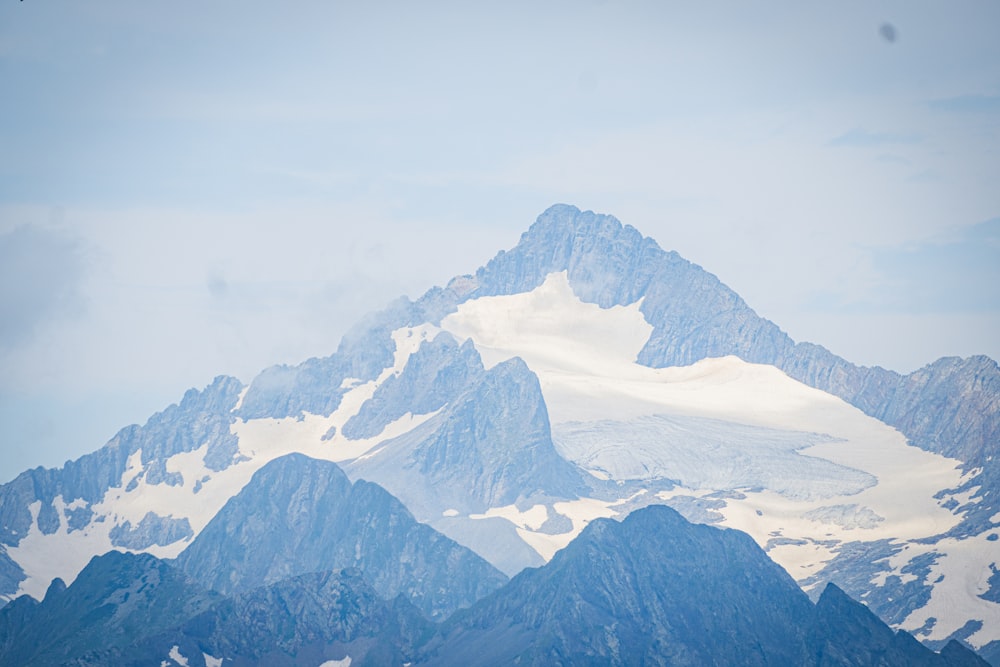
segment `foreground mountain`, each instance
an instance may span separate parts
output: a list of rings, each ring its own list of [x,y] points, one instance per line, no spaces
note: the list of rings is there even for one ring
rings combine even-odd
[[[363,664],[402,664],[404,651],[409,652],[432,633],[432,624],[401,596],[389,602],[378,595],[358,570],[311,572],[225,598],[201,588],[168,563],[147,554],[110,553],[92,560],[71,586],[54,588],[40,604],[25,595],[0,610],[0,665],[32,666],[75,665],[79,667],[176,664],[212,667],[223,665],[315,665],[352,655]]]
[[[167,665],[210,667],[256,665],[279,667],[298,665],[400,665],[433,630],[433,626],[402,597],[389,601],[380,598],[357,570],[316,572],[297,576],[226,598],[200,614],[180,621],[176,627],[128,644],[90,653],[72,663],[81,667]]]
[[[426,649],[428,665],[798,665],[985,665],[957,643],[941,656],[930,651],[904,632],[895,633],[831,584],[815,607],[789,576],[773,562],[742,532],[692,525],[667,507],[651,507],[636,511],[621,522],[599,519],[541,569],[525,571],[500,591],[444,623],[439,638]]]
[[[199,586],[170,565],[147,554],[129,555],[113,551],[105,555],[95,557],[68,588],[60,579],[55,580],[40,603],[27,596],[22,596],[0,610],[0,664],[39,667],[65,664],[96,651],[101,652],[130,645],[137,640],[170,629],[180,622],[211,608],[221,597]]]
[[[151,556],[114,553],[94,559],[68,589],[56,588],[40,604],[24,596],[0,611],[1,663],[32,665],[178,665],[216,667],[235,665],[588,665],[883,665],[889,667],[981,667],[986,664],[955,641],[937,655],[904,632],[895,632],[831,584],[815,606],[788,575],[742,532],[690,524],[669,507],[648,507],[632,514],[623,521],[597,520],[543,568],[527,570],[470,609],[461,611],[435,627],[401,596],[392,601],[378,595],[359,570],[321,571],[294,576],[222,599],[197,587],[169,565]],[[36,629],[43,626],[60,630],[43,638]]]
[[[597,517],[623,517],[646,504],[670,504],[689,518],[745,530],[814,598],[832,581],[893,625],[938,648],[954,637],[1000,658],[999,506],[1000,368],[987,358],[942,359],[908,376],[855,366],[812,344],[795,343],[711,275],[611,217],[556,205],[541,215],[512,250],[412,302],[403,298],[357,325],[330,357],[265,370],[248,386],[223,376],[142,425],[125,428],[105,447],[58,470],[31,469],[0,489],[0,594],[42,596],[54,576],[70,581],[93,556],[117,547],[172,559],[195,542],[220,510],[270,461],[293,452],[340,463],[352,479],[378,483],[401,500],[415,517],[475,551],[509,575],[546,562]]]
[[[430,618],[442,619],[461,607],[466,607],[506,583],[506,577],[473,552],[415,520],[407,509],[381,487],[364,481],[352,483],[336,464],[293,453],[272,461],[254,475],[250,482],[220,510],[192,543],[176,558],[177,567],[207,588],[223,594],[246,591],[299,575],[330,570],[357,569],[364,573],[376,593],[387,600],[402,595]]]

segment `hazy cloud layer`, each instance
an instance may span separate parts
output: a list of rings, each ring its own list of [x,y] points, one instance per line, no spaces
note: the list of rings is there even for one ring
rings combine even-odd
[[[887,311],[914,313],[954,312],[959,313],[989,313],[1000,314],[1000,217],[957,230],[953,235],[932,239],[926,242],[876,251],[874,255],[874,268],[885,276],[885,286],[875,296],[874,306]]]
[[[966,94],[953,97],[940,99],[931,101],[929,105],[933,110],[962,113],[973,113],[1000,114],[1000,95]]]
[[[84,301],[80,289],[85,269],[85,262],[79,241],[64,234],[32,225],[23,225],[0,235],[0,347],[10,349],[30,341],[41,327],[78,316],[84,309]]]
[[[862,128],[855,128],[829,141],[831,146],[869,147],[896,144],[913,144],[920,142],[920,137],[915,134],[901,134],[889,132],[872,132]]]

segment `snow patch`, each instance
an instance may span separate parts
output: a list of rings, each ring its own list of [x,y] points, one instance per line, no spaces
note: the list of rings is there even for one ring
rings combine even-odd
[[[615,306],[605,309],[597,305],[582,302],[573,294],[566,271],[550,274],[540,286],[533,291],[511,296],[485,297],[464,302],[457,311],[442,319],[441,328],[455,335],[458,340],[473,339],[486,367],[490,368],[514,356],[520,356],[532,367],[572,369],[585,373],[598,375],[621,364],[634,362],[653,330],[640,311],[641,300],[627,306]]]
[[[947,497],[957,503],[956,511],[960,511],[967,505],[980,502],[981,498],[972,497],[980,490],[981,486],[975,486],[965,491],[958,493],[947,494]]]
[[[345,658],[338,660],[332,660],[326,661],[320,664],[319,667],[350,667],[352,660],[350,656],[346,656]]]
[[[620,512],[613,507],[628,501],[615,501],[611,502],[590,498],[582,498],[571,501],[558,502],[553,504],[554,511],[570,519],[573,527],[570,531],[554,535],[538,532],[522,527],[515,528],[521,538],[547,561],[551,559],[555,552],[563,548],[576,538],[591,521],[597,518],[610,518],[618,516]]]
[[[59,516],[60,524],[55,533],[46,535],[39,530],[37,520],[41,507],[41,501],[34,501],[27,507],[33,519],[28,534],[21,539],[17,546],[7,546],[7,555],[20,565],[26,576],[13,597],[26,594],[41,601],[54,578],[60,577],[69,585],[94,556],[114,549],[108,534],[112,525],[93,523],[82,530],[76,530],[70,533],[64,517],[65,504],[61,496],[56,496],[52,502]]]
[[[168,657],[182,667],[188,667],[188,659],[181,654],[179,650],[179,646],[175,645],[171,649],[168,655]]]
[[[443,329],[428,323],[412,327],[403,327],[392,332],[391,336],[395,344],[394,365],[391,370],[398,375],[404,369],[409,359],[419,348],[425,342],[434,339]]]
[[[216,658],[206,653],[203,653],[203,657],[206,665],[206,667],[222,667],[223,662],[223,658]]]
[[[910,614],[900,625],[911,632],[924,626],[929,618],[936,618],[937,622],[927,632],[916,635],[923,640],[942,640],[964,625],[967,619],[980,619],[984,625],[965,640],[976,649],[1000,637],[1000,604],[977,597],[988,589],[988,581],[992,572],[989,565],[997,560],[998,552],[996,543],[988,541],[986,533],[964,539],[946,538],[932,545],[911,544],[905,560],[930,552],[935,552],[941,555],[930,568],[928,582],[935,582],[928,603]],[[898,553],[891,562],[901,560]]]
[[[483,519],[497,517],[506,519],[518,527],[538,531],[548,518],[548,511],[545,505],[537,504],[525,511],[521,511],[514,505],[490,508],[483,514],[469,514],[470,519]]]
[[[555,553],[577,537],[586,525],[595,518],[603,517],[607,518],[619,516],[619,511],[613,508],[628,501],[606,501],[590,498],[583,498],[575,500],[552,503],[553,511],[570,519],[572,526],[571,530],[563,533],[553,534],[538,532],[548,518],[548,510],[545,505],[537,504],[523,512],[514,505],[489,509],[485,514],[470,514],[469,518],[479,520],[499,517],[511,522],[522,540],[538,553],[546,561],[550,560]]]
[[[460,515],[457,509],[450,508],[443,511],[442,514],[443,517],[455,517]]]
[[[245,398],[249,390],[249,385],[246,385],[241,391],[238,396],[235,406],[231,409],[230,413],[238,413],[242,406]]]
[[[82,508],[86,506],[87,502],[82,498],[78,498],[63,506],[65,510],[74,510]]]

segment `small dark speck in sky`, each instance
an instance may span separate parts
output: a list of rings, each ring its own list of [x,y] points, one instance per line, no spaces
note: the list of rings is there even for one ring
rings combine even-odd
[[[883,39],[884,39],[889,43],[894,43],[897,38],[897,29],[890,23],[883,23],[879,29],[879,33]]]
[[[208,277],[207,285],[210,296],[217,299],[225,298],[229,287],[228,283],[224,277],[218,274],[213,274]]]

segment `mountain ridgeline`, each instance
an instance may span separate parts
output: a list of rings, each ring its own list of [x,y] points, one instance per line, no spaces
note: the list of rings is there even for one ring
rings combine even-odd
[[[412,664],[417,665],[874,665],[981,666],[987,664],[955,641],[936,654],[903,632],[895,632],[831,584],[816,605],[749,537],[736,531],[690,524],[669,507],[655,506],[638,510],[621,522],[598,519],[544,567],[528,570],[436,624],[411,603],[427,597],[407,584],[397,596],[372,587],[408,559],[394,550],[398,538],[374,528],[400,519],[382,503],[334,520],[336,530],[321,527],[329,505],[323,491],[308,499],[317,486],[341,486],[335,505],[351,486],[325,462],[294,455],[272,462],[256,476],[247,495],[260,493],[262,484],[277,477],[298,501],[278,491],[269,504],[284,505],[245,518],[247,522],[278,523],[278,538],[287,536],[288,523],[274,515],[293,516],[304,530],[282,548],[306,553],[335,552],[346,538],[359,554],[381,552],[386,559],[353,558],[361,567],[322,567],[338,558],[283,555],[289,576],[255,573],[256,586],[241,585],[250,573],[245,553],[233,558],[233,547],[249,534],[232,522],[248,499],[237,497],[222,520],[210,527],[172,564],[145,554],[110,553],[93,559],[68,588],[58,580],[40,603],[24,595],[0,610],[0,665],[312,665],[349,658],[352,665]],[[429,578],[445,575],[454,581],[476,578],[457,568],[455,554],[434,548],[418,568]],[[447,539],[427,529],[412,541],[420,546]],[[252,560],[274,562],[272,552]]]
[[[943,358],[907,375],[853,365],[814,343],[796,343],[712,275],[612,217],[557,204],[540,215],[514,248],[414,300],[400,298],[357,323],[330,356],[266,369],[247,385],[224,375],[61,469],[28,469],[0,490],[0,665],[508,665],[984,665],[1000,658],[1000,367],[988,357]]]

